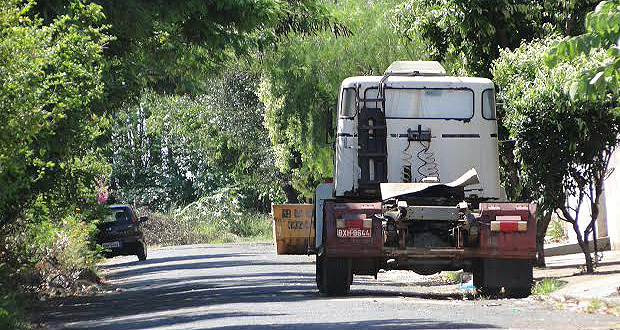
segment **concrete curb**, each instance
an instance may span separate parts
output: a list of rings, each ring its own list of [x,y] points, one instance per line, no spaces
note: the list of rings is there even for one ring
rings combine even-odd
[[[545,257],[551,257],[563,255],[574,254],[582,253],[581,247],[576,243],[574,244],[567,244],[556,246],[549,247],[544,249]],[[609,237],[604,237],[597,239],[597,246],[599,251],[606,251],[610,250],[611,246]],[[594,248],[594,242],[590,240],[589,244],[592,251]]]

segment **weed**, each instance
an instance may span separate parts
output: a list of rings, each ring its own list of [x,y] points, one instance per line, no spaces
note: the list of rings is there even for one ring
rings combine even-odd
[[[535,283],[532,289],[533,294],[541,295],[545,295],[555,291],[562,287],[567,282],[554,278],[543,278]]]
[[[452,284],[456,284],[461,282],[461,273],[463,272],[457,271],[442,271],[441,274],[442,277]]]
[[[141,214],[149,216],[149,221],[144,224],[145,239],[149,245],[179,245],[209,243],[221,243],[234,242],[242,240],[270,239],[272,235],[272,223],[268,215],[242,209],[237,201],[238,196],[230,191],[225,190],[203,198],[180,209],[174,209],[165,214],[140,210]]]
[[[591,314],[596,312],[600,310],[600,309],[604,307],[604,302],[601,300],[597,298],[593,298],[585,309],[584,311]]]

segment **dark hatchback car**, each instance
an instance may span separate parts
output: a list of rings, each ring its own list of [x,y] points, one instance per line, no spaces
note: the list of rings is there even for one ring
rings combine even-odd
[[[105,250],[105,256],[110,257],[121,255],[136,255],[140,261],[146,260],[147,256],[147,248],[142,230],[140,228],[140,224],[148,220],[147,216],[138,218],[135,211],[131,205],[111,205],[109,213],[98,225],[97,243],[101,245]]]

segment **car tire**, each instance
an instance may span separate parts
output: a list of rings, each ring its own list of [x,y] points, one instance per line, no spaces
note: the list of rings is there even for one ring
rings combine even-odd
[[[141,242],[139,243],[138,244],[138,250],[136,254],[140,262],[141,261],[145,261],[147,258],[147,247],[146,243],[142,242]]]

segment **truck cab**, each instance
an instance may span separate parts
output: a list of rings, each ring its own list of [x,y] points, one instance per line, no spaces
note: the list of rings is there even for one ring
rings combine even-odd
[[[364,76],[347,78],[342,82],[338,105],[338,120],[335,150],[334,196],[365,198],[380,197],[379,183],[452,182],[472,168],[479,174],[480,182],[467,187],[465,191],[467,197],[482,200],[496,200],[500,199],[497,129],[495,113],[495,91],[493,82],[487,78],[455,77],[445,76],[445,69],[437,62],[394,62],[386,71],[385,76]]]

